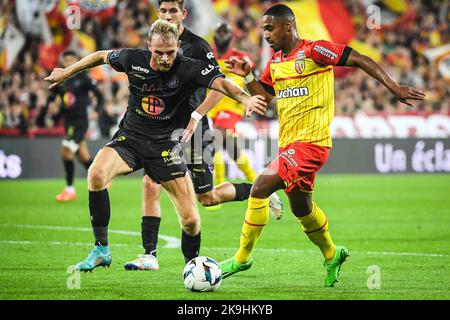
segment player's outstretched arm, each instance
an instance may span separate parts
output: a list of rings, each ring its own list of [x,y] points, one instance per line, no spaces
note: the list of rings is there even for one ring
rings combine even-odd
[[[190,140],[197,127],[198,124],[203,117],[223,98],[224,94],[218,91],[212,90],[206,97],[204,101],[198,106],[194,112],[192,112],[190,120],[188,125],[184,131],[180,142],[186,142]]]
[[[108,54],[112,51],[108,50],[101,50],[93,53],[85,57],[76,63],[66,68],[55,68],[50,75],[43,79],[52,82],[48,89],[52,89],[57,86],[61,84],[75,74],[81,71],[101,65],[107,63]]]
[[[213,90],[221,92],[231,98],[243,104],[246,108],[246,115],[251,116],[253,112],[255,112],[263,116],[267,109],[267,104],[264,96],[260,95],[255,95],[251,96],[238,86],[233,83],[232,82],[218,76],[213,82],[210,87]]]
[[[253,78],[252,71],[250,65],[248,61],[242,60],[236,58],[224,61],[232,74],[233,73],[244,78],[246,83],[247,88],[252,95],[259,95],[264,97],[266,102],[269,103],[273,100],[274,96],[267,92],[261,84]]]
[[[425,94],[422,90],[412,87],[398,84],[390,75],[385,68],[378,64],[369,57],[365,55],[359,53],[353,49],[350,54],[347,61],[346,66],[357,67],[363,70],[371,76],[379,81],[394,95],[402,102],[412,107],[415,107],[406,99],[417,100],[425,100]]]

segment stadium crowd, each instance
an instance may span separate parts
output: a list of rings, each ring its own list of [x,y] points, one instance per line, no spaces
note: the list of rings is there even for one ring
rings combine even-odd
[[[382,63],[399,82],[428,90],[428,100],[418,103],[414,110],[407,109],[386,92],[382,85],[358,70],[352,71],[351,76],[336,79],[336,115],[351,115],[357,112],[364,112],[368,114],[383,113],[401,113],[405,112],[450,114],[450,87],[448,82],[423,54],[426,50],[450,43],[449,16],[449,1],[430,1],[412,0],[412,8],[403,20],[393,27],[371,30],[366,27],[366,8],[361,1],[345,1],[347,8],[351,14],[357,31],[357,37],[377,50],[381,55]],[[26,38],[25,44],[12,67],[8,70],[0,70],[0,134],[29,134],[33,132],[40,134],[63,134],[57,103],[47,104],[48,83],[42,79],[50,72],[40,64],[39,47],[43,40],[40,36],[27,33],[22,30]],[[156,18],[156,7],[151,0],[133,1],[127,0],[118,2],[115,13],[107,18],[83,16],[81,20],[81,31],[95,41],[95,50],[125,47],[144,47],[148,27]],[[233,26],[234,44],[236,48],[247,52],[256,63],[255,75],[265,66],[261,58],[263,41],[259,22],[262,12],[275,1],[230,0],[232,1],[214,1],[214,8],[219,19],[228,21]],[[105,107],[98,113],[92,109],[90,113],[91,126],[89,132],[91,139],[101,136],[108,137],[125,111],[127,103],[127,81],[121,75],[113,73],[107,66],[92,73],[105,97]],[[10,22],[20,29],[13,1],[2,2],[0,9],[3,16],[7,14]],[[275,112],[268,112],[267,119],[276,118]],[[223,2],[229,3],[224,8]]]

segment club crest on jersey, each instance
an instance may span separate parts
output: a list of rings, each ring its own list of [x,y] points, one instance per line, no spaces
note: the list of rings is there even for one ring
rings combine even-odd
[[[148,114],[152,116],[157,116],[161,114],[164,110],[165,109],[165,105],[163,100],[158,98],[159,97],[151,96],[147,96],[149,97],[144,97],[142,100],[141,105],[144,111]]]
[[[179,80],[177,77],[172,78],[168,83],[167,81],[167,86],[171,89],[173,89],[179,86],[180,81]]]
[[[305,60],[296,60],[295,63],[295,67],[296,71],[298,74],[302,74],[305,69]]]

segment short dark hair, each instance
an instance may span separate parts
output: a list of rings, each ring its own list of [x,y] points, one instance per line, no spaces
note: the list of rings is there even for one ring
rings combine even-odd
[[[273,16],[276,18],[286,18],[294,22],[295,22],[295,15],[293,11],[286,5],[282,4],[276,4],[267,9],[264,13],[263,16]]]
[[[163,2],[176,2],[179,6],[182,10],[183,9],[185,8],[185,4],[186,0],[159,0],[158,3],[160,7]]]
[[[79,55],[73,50],[67,50],[63,52],[62,55],[63,58],[67,56],[76,56],[74,57],[79,58]]]

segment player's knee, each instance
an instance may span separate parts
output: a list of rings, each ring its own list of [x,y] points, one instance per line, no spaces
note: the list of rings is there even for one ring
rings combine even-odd
[[[257,181],[252,187],[250,195],[251,197],[256,198],[264,199],[269,197],[271,193],[266,183]]]
[[[294,211],[294,215],[298,217],[302,217],[307,215],[311,213],[313,209],[312,205],[306,203],[299,206],[292,211]]]
[[[211,189],[211,191],[204,193],[200,194],[196,194],[197,198],[197,199],[201,204],[201,205],[206,207],[211,206],[217,205],[219,202],[215,199],[215,195],[214,194]]]
[[[74,156],[72,152],[67,148],[63,148],[61,152],[61,156],[64,161],[69,161],[73,160]]]
[[[160,191],[160,185],[156,183],[150,178],[146,175],[145,175],[142,180],[143,184],[143,196],[145,200],[145,201],[150,202],[155,201],[153,200],[159,201]]]
[[[153,184],[153,180],[152,182],[151,178],[146,175],[144,175],[142,180],[144,188],[145,187],[151,187]]]
[[[102,190],[106,187],[107,183],[106,178],[106,172],[101,168],[97,167],[93,167],[91,166],[88,171],[88,182],[89,188],[91,191],[95,191]]]
[[[303,215],[307,215],[311,213],[313,210],[313,205],[312,201],[307,199],[303,204],[301,208]]]
[[[313,210],[313,204],[311,196],[308,194],[301,194],[305,196],[299,196],[295,197],[295,201],[290,201],[292,211],[293,211],[294,215],[298,217],[302,217],[307,215],[311,213]]]
[[[188,234],[192,234],[193,235],[197,234],[200,229],[200,220],[198,216],[199,215],[192,215],[183,219],[182,220],[182,227],[184,231]]]

